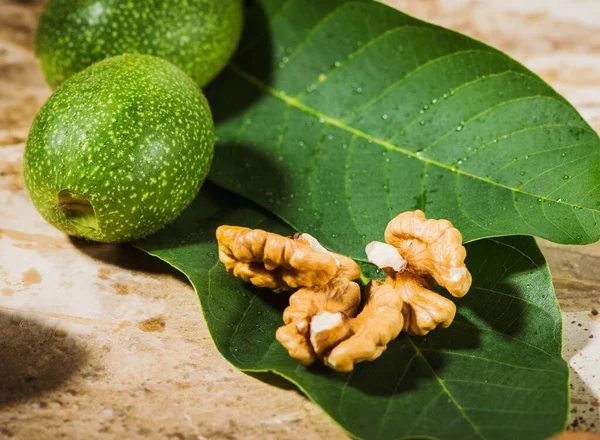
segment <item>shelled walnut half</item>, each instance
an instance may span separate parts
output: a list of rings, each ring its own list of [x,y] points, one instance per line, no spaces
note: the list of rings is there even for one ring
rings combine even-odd
[[[456,297],[463,297],[470,288],[472,278],[464,263],[466,253],[460,232],[447,220],[426,220],[423,212],[419,210],[401,214],[388,223],[385,233],[385,243],[373,242],[367,245],[366,252],[370,262],[385,270],[387,277],[385,283],[374,281],[368,286],[369,298],[363,310],[351,323],[354,335],[333,349],[325,361],[338,371],[351,371],[358,362],[377,359],[385,349],[388,342],[392,340],[403,330],[410,335],[425,335],[438,326],[448,327],[454,319],[456,307],[452,301],[430,290],[436,282]],[[392,290],[396,296],[391,295]]]
[[[217,228],[216,235],[219,246],[219,257],[228,272],[258,287],[265,287],[277,292],[288,291],[300,287],[308,287],[325,285],[335,276],[340,266],[340,260],[335,254],[327,252],[325,249],[310,245],[310,239],[306,237],[302,240],[283,236],[258,229],[224,225]]]
[[[426,220],[422,210],[400,214],[389,223],[385,232],[385,242],[395,248],[400,256],[407,262],[401,270],[390,269],[385,263],[379,267],[384,268],[388,276],[385,283],[393,285],[405,302],[403,310],[405,331],[412,335],[424,335],[438,326],[447,327],[452,323],[456,310],[455,303],[429,289],[436,283],[443,287],[454,297],[462,297],[468,292],[472,281],[471,275],[465,265],[466,250],[462,244],[462,235],[448,220]],[[367,249],[367,253],[370,260],[377,255]]]

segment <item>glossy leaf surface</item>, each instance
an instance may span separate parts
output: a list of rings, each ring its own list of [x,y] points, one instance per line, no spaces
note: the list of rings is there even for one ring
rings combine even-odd
[[[299,230],[308,231],[334,250],[363,259],[365,243],[379,238],[388,221],[400,212],[421,208],[428,217],[450,219],[468,241],[486,237],[521,234],[537,236],[560,243],[589,243],[599,240],[600,170],[600,140],[572,106],[541,79],[498,50],[456,32],[417,20],[385,5],[368,0],[265,0],[248,4],[245,35],[234,62],[207,91],[217,125],[218,145],[210,179],[219,185],[255,201]]]

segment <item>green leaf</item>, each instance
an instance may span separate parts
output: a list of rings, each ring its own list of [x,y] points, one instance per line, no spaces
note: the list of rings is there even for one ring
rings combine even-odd
[[[486,237],[523,234],[537,236],[560,243],[587,244],[599,240],[600,172],[600,140],[572,106],[541,79],[503,53],[467,36],[412,18],[383,4],[367,0],[265,0],[252,2],[247,9],[246,35],[233,63],[207,91],[217,124],[218,145],[210,179],[221,186],[251,199],[300,230],[309,232],[335,251],[362,258],[365,244],[380,236],[388,221],[400,212],[421,208],[428,217],[450,219],[468,241]]]
[[[545,261],[532,238],[524,236],[481,240],[468,245],[468,265],[474,277],[472,290],[458,301],[458,315],[449,329],[439,329],[424,337],[408,337],[403,333],[376,362],[359,364],[352,374],[340,374],[319,366],[307,368],[295,362],[275,339],[275,331],[282,324],[282,310],[287,304],[287,295],[252,288],[226,272],[217,257],[215,230],[219,224],[244,225],[289,234],[290,228],[244,200],[206,184],[200,195],[178,220],[162,232],[136,244],[143,250],[162,259],[187,275],[198,293],[206,321],[217,348],[228,361],[245,371],[273,371],[294,383],[354,437],[368,439],[390,439],[424,437],[439,439],[499,439],[516,438],[543,439],[564,428],[568,406],[568,368],[561,356],[561,316]]]

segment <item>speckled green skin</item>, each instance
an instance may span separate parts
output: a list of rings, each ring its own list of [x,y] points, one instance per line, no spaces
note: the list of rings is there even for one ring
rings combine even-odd
[[[69,79],[51,96],[38,113],[30,130],[24,157],[24,171],[26,187],[35,206],[47,221],[68,234],[103,242],[125,241],[152,233],[173,220],[194,198],[208,173],[214,149],[214,133],[211,113],[206,99],[191,78],[167,61],[147,55],[123,55],[99,62]],[[98,230],[81,228],[58,208],[58,193],[67,190],[87,198],[94,209],[98,225]]]
[[[105,58],[128,53],[138,53],[154,55],[166,59],[178,66],[187,73],[202,87],[221,71],[235,50],[240,37],[243,19],[242,0],[50,0],[41,16],[36,35],[36,53],[40,60],[46,78],[51,87],[55,88],[72,75]]]

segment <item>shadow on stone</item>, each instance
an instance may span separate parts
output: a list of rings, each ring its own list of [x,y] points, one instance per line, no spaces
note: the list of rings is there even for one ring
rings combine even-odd
[[[277,387],[284,390],[289,390],[294,391],[303,396],[304,395],[293,383],[279,375],[272,372],[244,372],[244,373],[269,385]]]
[[[157,275],[169,275],[185,282],[189,282],[183,274],[166,263],[126,243],[111,244],[94,242],[75,237],[69,237],[72,244],[79,250],[90,257],[108,264],[132,271],[141,272]]]
[[[20,315],[0,312],[0,410],[4,407],[42,395],[47,392],[60,387],[83,366],[88,357],[86,349],[82,344],[62,332],[57,332],[55,328]]]

